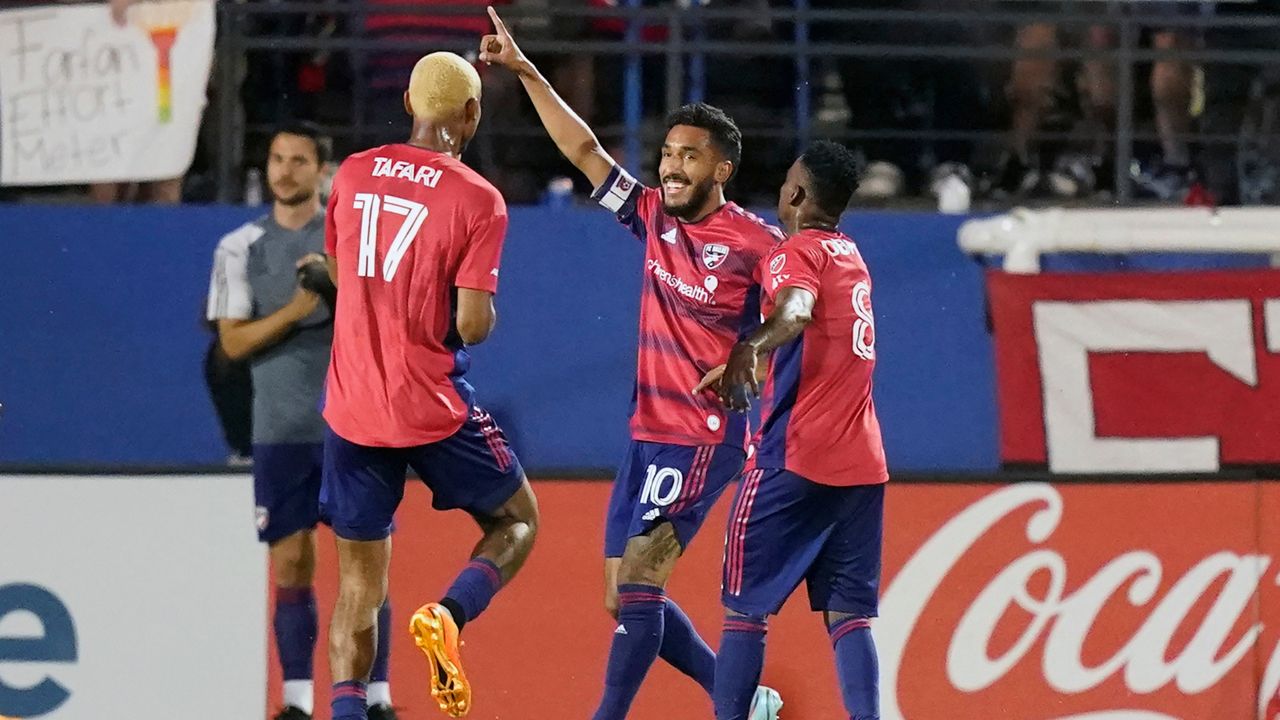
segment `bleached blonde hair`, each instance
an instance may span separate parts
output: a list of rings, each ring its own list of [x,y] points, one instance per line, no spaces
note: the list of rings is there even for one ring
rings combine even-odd
[[[408,90],[410,106],[415,117],[426,120],[438,121],[451,118],[460,113],[469,99],[481,98],[481,80],[475,68],[460,56],[451,52],[435,52],[422,57],[415,65],[410,78]]]

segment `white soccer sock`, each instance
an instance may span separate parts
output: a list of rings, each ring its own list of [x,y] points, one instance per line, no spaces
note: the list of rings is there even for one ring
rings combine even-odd
[[[313,714],[314,708],[313,680],[290,680],[283,683],[283,705],[296,707],[309,715]]]
[[[384,681],[370,682],[367,687],[367,706],[371,707],[379,705],[385,705],[390,706],[392,703],[389,682]]]

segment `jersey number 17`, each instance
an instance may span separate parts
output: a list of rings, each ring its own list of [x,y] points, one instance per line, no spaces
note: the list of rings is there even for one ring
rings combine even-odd
[[[374,277],[376,264],[375,256],[382,212],[386,212],[402,218],[393,240],[382,263],[382,274],[384,281],[392,281],[402,259],[420,230],[429,213],[426,206],[420,203],[391,195],[381,195],[369,193],[356,193],[353,208],[361,211],[360,247],[357,275],[361,277]]]

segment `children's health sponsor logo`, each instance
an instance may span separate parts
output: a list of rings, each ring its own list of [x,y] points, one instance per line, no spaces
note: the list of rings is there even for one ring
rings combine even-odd
[[[667,270],[656,260],[651,259],[647,263],[647,268],[658,282],[671,288],[681,295],[699,303],[705,304],[713,302],[715,292],[701,285],[690,284]]]

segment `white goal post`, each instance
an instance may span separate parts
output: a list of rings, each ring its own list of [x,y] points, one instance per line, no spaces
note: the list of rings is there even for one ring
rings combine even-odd
[[[1230,253],[1266,254],[1271,256],[1273,265],[1280,265],[1280,207],[1222,208],[1173,207],[1169,208],[1083,209],[1056,208],[1040,210],[1017,208],[1005,214],[966,221],[958,231],[958,245],[968,255],[1003,255],[1003,270],[1010,273],[1033,274],[1040,271],[1040,256],[1048,253],[1077,252],[1112,254],[1143,252]]]

